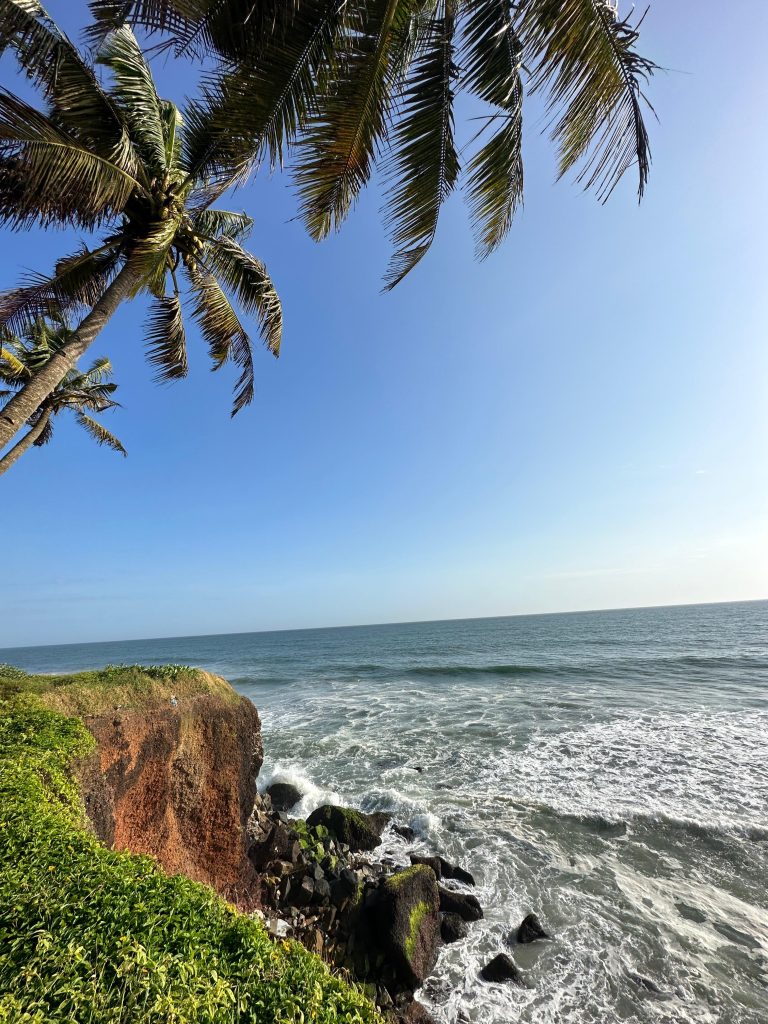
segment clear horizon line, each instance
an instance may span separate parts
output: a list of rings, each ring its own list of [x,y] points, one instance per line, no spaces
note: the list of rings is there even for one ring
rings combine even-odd
[[[390,626],[423,625],[447,622],[460,622],[565,615],[584,615],[608,612],[635,611],[756,603],[768,601],[767,597],[716,601],[688,602],[668,604],[664,603],[636,606],[616,606],[588,609],[568,609],[556,611],[470,616],[440,619],[394,620],[383,622],[357,623],[328,626],[288,627],[273,629],[259,629],[231,632],[187,634],[124,638],[118,639],[18,645],[0,648],[0,652],[55,647],[85,646],[120,643],[139,643],[163,640],[183,640],[263,634],[371,628]]]

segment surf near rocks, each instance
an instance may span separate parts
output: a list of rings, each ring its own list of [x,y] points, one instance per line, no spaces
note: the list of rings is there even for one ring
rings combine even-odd
[[[470,872],[439,857],[411,856],[412,866],[397,868],[389,857],[377,860],[370,855],[380,845],[384,829],[393,824],[389,814],[370,814],[337,805],[322,805],[304,820],[275,809],[269,792],[258,798],[249,827],[249,857],[262,880],[262,912],[273,935],[294,938],[335,965],[351,971],[383,1010],[404,1022],[429,1022],[429,1013],[413,998],[434,966],[440,945],[464,937],[472,921],[482,916],[482,908],[472,895],[445,889],[437,880],[453,879],[474,885]],[[283,804],[286,796],[281,789],[277,794]]]

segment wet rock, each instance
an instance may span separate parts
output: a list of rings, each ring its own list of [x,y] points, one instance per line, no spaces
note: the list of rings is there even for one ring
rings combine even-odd
[[[441,880],[443,876],[442,864],[445,863],[439,856],[429,856],[410,854],[409,858],[412,865],[424,865],[430,868],[436,876],[437,880]]]
[[[468,933],[468,925],[457,913],[441,913],[440,918],[440,932],[443,943],[450,944],[466,937]]]
[[[707,919],[706,915],[699,909],[679,901],[675,906],[679,913],[684,919],[697,923],[704,923]]]
[[[752,949],[760,948],[760,943],[751,935],[727,923],[713,922],[713,928],[730,941],[737,944]]]
[[[429,856],[410,854],[411,863],[415,863],[424,864],[432,868],[435,873],[438,880],[445,879],[454,879],[469,885],[475,885],[474,877],[469,872],[457,865],[453,865],[439,855]]]
[[[653,995],[663,998],[668,998],[667,994],[651,979],[647,977],[634,972],[628,972],[628,977],[637,985]]]
[[[425,866],[416,865],[386,879],[376,890],[376,899],[370,910],[377,940],[385,961],[394,973],[395,988],[412,990],[421,985],[434,966],[437,954],[439,927],[439,899],[437,883],[433,872]]]
[[[524,987],[523,979],[517,966],[509,955],[505,953],[500,953],[483,967],[480,973],[482,979],[487,982],[496,983],[512,982],[520,987]]]
[[[455,913],[465,921],[476,921],[484,917],[482,908],[476,897],[470,894],[458,893],[438,886],[439,890],[440,910],[445,913]]]
[[[519,944],[527,944],[539,940],[551,938],[544,929],[536,914],[530,913],[524,918],[519,927],[516,934],[516,939]]]
[[[266,792],[270,799],[274,810],[286,812],[296,805],[302,798],[302,793],[293,785],[289,783],[277,782],[269,786]]]
[[[451,873],[447,874],[443,868],[443,877],[447,878],[454,879],[468,885],[475,886],[476,882],[472,874],[468,871],[457,865],[451,866]]]
[[[410,1000],[398,1013],[397,1019],[399,1024],[436,1024],[435,1019],[422,1004],[415,1000]]]
[[[313,828],[323,824],[338,843],[346,844],[352,852],[369,851],[379,845],[382,833],[390,819],[389,815],[380,813],[368,814],[352,809],[331,805],[324,805],[315,810],[307,819],[307,824]]]
[[[413,842],[415,839],[415,831],[409,826],[405,826],[396,824],[391,827],[393,832],[408,842]]]

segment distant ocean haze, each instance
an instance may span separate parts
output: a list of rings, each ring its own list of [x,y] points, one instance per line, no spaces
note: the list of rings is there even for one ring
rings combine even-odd
[[[768,602],[744,603],[10,649],[0,651],[0,659],[39,673],[80,670],[110,663],[190,663],[220,673],[256,703],[264,723],[265,763],[259,784],[292,780],[304,794],[297,814],[330,800],[391,813],[417,831],[416,851],[436,851],[471,868],[486,914],[464,941],[442,948],[437,967],[421,996],[441,1022],[584,1024],[591,1022],[654,1024],[763,1024],[768,1018],[768,753]],[[528,911],[537,911],[555,941],[511,949],[530,987],[523,989],[485,984],[477,973]],[[389,833],[385,839],[395,860],[408,861],[405,841]]]

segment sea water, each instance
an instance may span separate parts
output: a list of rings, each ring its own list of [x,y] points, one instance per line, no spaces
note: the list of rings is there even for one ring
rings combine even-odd
[[[461,942],[442,948],[433,974],[419,995],[440,1022],[552,1024],[766,1024],[768,1012],[768,602],[746,603],[183,638],[0,651],[0,659],[37,672],[74,670],[114,663],[190,663],[221,674],[255,702],[263,719],[265,756],[261,787],[273,779],[295,782],[303,792],[302,814],[327,800],[390,813],[417,832],[413,847],[387,833],[384,845],[403,864],[409,851],[436,851],[472,870],[486,915]],[[479,968],[500,950],[510,950],[525,976],[525,989],[480,981]],[[534,911],[554,938],[525,947],[505,944],[525,914]]]

